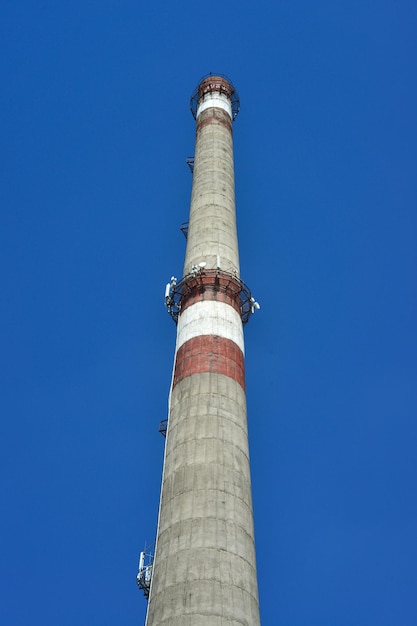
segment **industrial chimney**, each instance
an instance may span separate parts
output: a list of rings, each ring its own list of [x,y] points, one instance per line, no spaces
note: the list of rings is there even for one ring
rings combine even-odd
[[[239,111],[239,97],[230,80],[223,76],[210,74],[200,82],[191,99],[191,109],[196,121],[196,139],[191,203],[183,277],[179,280],[173,277],[166,287],[165,300],[169,312],[177,325],[177,338],[170,395],[160,507],[154,560],[145,564],[144,555],[138,577],[149,597],[146,626],[260,626],[259,615],[246,411],[243,326],[259,306],[240,277],[235,207],[232,124]]]

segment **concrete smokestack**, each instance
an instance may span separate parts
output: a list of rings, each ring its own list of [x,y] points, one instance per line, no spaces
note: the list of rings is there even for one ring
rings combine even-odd
[[[196,140],[191,207],[183,279],[172,279],[166,290],[166,305],[178,326],[173,376],[169,404],[169,412],[158,526],[146,626],[260,626],[259,616],[246,412],[243,325],[258,306],[240,277],[235,208],[232,123],[239,110],[239,99],[231,82],[221,75],[210,75],[201,81],[191,99],[191,108],[196,121]]]

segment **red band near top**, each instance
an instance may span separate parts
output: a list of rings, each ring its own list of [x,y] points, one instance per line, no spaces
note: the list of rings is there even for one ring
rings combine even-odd
[[[215,335],[202,335],[192,338],[185,343],[177,350],[174,373],[173,387],[184,378],[193,374],[208,372],[222,374],[230,377],[237,381],[245,391],[244,356],[241,349],[234,341]]]

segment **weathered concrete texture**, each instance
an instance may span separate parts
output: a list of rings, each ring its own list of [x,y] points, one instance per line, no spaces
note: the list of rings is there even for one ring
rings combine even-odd
[[[238,248],[236,227],[232,135],[232,86],[225,78],[209,76],[198,87],[197,127],[193,185],[184,276],[190,275],[193,266],[205,262],[204,271],[194,271],[182,285],[181,308],[179,316],[175,367],[172,384],[156,547],[146,626],[259,626],[259,618],[247,428],[244,370],[244,346],[241,313]]]
[[[200,126],[197,130],[192,194],[186,258],[184,266],[184,276],[190,272],[192,265],[205,261],[208,269],[215,268],[219,256],[221,268],[225,271],[239,271],[239,263],[235,211],[234,173],[232,136],[231,129],[220,121],[226,120],[231,127],[231,119],[225,111],[210,108],[202,112],[197,121],[206,119],[208,123]]]
[[[205,373],[188,376],[176,385],[172,392],[159,524],[157,549],[147,625],[182,624],[256,626],[259,622],[248,448],[245,393],[235,380],[220,374]]]

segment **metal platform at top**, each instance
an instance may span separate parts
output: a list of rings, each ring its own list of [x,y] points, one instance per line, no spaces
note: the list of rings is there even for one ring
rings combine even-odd
[[[200,85],[210,77],[216,78],[217,77],[226,81],[230,86],[231,90],[225,90],[221,87],[218,89],[213,88],[212,91],[223,92],[230,98],[232,111],[232,120],[235,120],[240,110],[240,101],[239,96],[231,80],[226,75],[219,73],[213,73],[211,72],[201,78],[191,97],[190,104],[190,108],[194,119],[196,119],[199,100],[200,98]]]
[[[242,322],[245,325],[255,310],[260,308],[259,304],[254,300],[248,287],[235,273],[226,272],[219,269],[207,269],[196,266],[193,272],[185,276],[178,282],[174,279],[167,286],[165,301],[168,311],[175,323],[177,323],[183,301],[189,295],[197,290],[203,291],[207,289],[210,289],[231,294],[233,298],[239,297],[239,305]]]

